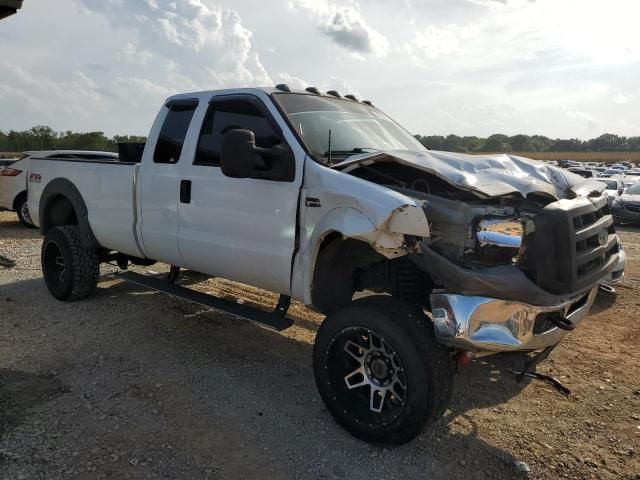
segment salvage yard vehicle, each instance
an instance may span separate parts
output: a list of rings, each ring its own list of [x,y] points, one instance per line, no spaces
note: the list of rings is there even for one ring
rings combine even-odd
[[[640,224],[640,183],[634,183],[622,193],[615,197],[611,206],[613,216],[616,223]]]
[[[128,271],[121,274],[124,279],[233,314],[281,331],[293,323],[286,313],[292,297],[325,314],[314,344],[313,365],[317,387],[329,411],[351,434],[368,441],[397,444],[411,440],[443,414],[451,400],[455,368],[470,356],[510,351],[534,352],[527,368],[533,368],[571,330],[588,315],[598,288],[620,264],[620,248],[602,183],[577,176],[553,166],[512,155],[470,155],[431,151],[369,102],[333,91],[322,94],[314,87],[299,92],[281,84],[274,88],[247,88],[183,94],[170,97],[160,109],[140,158],[121,156],[119,162],[33,159],[29,171],[29,209],[44,235],[41,266],[49,292],[59,300],[77,300],[88,296],[98,284],[100,262],[116,262],[121,268],[160,261],[172,266],[167,278]],[[175,283],[180,267],[278,292],[281,298],[272,313],[206,295]],[[355,292],[372,293],[354,301]]]
[[[51,159],[88,159],[117,160],[117,155],[110,152],[102,152],[71,150],[25,152],[21,158],[5,162],[0,159],[0,210],[7,210],[16,212],[21,223],[25,226],[30,227],[34,226],[28,210],[27,193],[27,171],[29,167],[30,158],[34,156]]]

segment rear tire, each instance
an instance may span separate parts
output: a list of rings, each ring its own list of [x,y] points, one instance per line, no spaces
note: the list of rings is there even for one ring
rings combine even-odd
[[[75,225],[70,225],[59,227],[54,227],[47,233],[44,239],[41,254],[42,269],[46,285],[51,294],[60,301],[74,301],[87,297],[96,287],[99,276],[99,257],[95,248],[86,247],[81,244],[79,227]]]
[[[388,444],[403,444],[413,439],[443,414],[449,404],[452,394],[455,365],[447,349],[436,342],[432,327],[423,313],[390,296],[373,296],[358,300],[328,316],[320,328],[314,345],[313,364],[316,383],[322,398],[331,414],[350,433],[365,441]]]
[[[20,222],[25,226],[29,228],[36,228],[32,221],[28,209],[27,196],[23,194],[16,202],[16,212]]]

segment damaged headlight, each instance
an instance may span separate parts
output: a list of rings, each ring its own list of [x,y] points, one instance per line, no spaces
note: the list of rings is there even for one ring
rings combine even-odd
[[[473,250],[473,262],[483,265],[512,265],[517,263],[521,248],[525,232],[523,223],[517,219],[484,219],[479,222],[476,228],[477,247]]]
[[[523,224],[516,220],[482,220],[479,224],[477,230],[477,236],[480,246],[490,245],[499,247],[519,249],[521,245],[524,232]]]

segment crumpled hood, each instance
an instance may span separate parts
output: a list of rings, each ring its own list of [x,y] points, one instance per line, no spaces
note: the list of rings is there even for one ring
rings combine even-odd
[[[437,151],[420,151],[390,150],[390,151],[367,153],[352,156],[331,167],[343,170],[347,173],[359,163],[370,164],[391,159],[401,164],[414,167],[437,176],[459,188],[475,192],[482,196],[492,197],[515,193],[519,193],[526,197],[532,193],[547,194],[555,199],[572,198],[576,195],[586,195],[593,191],[603,192],[607,185],[592,179],[586,180],[580,176],[546,163],[508,154],[476,155]]]

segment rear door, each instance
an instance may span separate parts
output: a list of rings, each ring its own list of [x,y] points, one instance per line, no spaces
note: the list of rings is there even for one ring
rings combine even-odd
[[[179,221],[179,247],[186,266],[190,269],[268,289],[285,294],[289,293],[292,261],[296,245],[296,222],[304,154],[297,144],[292,142],[291,133],[276,120],[278,114],[272,104],[264,102],[255,96],[247,94],[215,96],[207,109],[191,163],[183,165],[183,182],[189,182],[190,198],[183,198],[178,207]],[[224,176],[220,167],[220,153],[225,134],[233,129],[246,129],[255,132],[256,146],[267,148],[282,144],[288,155],[269,171],[265,162],[259,178],[232,178]],[[262,158],[256,154],[256,162],[263,162]],[[291,167],[283,170],[283,165]]]
[[[145,148],[138,182],[138,197],[140,208],[135,207],[139,217],[137,222],[143,249],[147,257],[174,265],[182,265],[177,239],[178,229],[179,167],[185,160],[184,146],[198,103],[198,99],[180,99],[168,101],[163,110],[164,116],[160,113],[151,132],[159,132]]]

